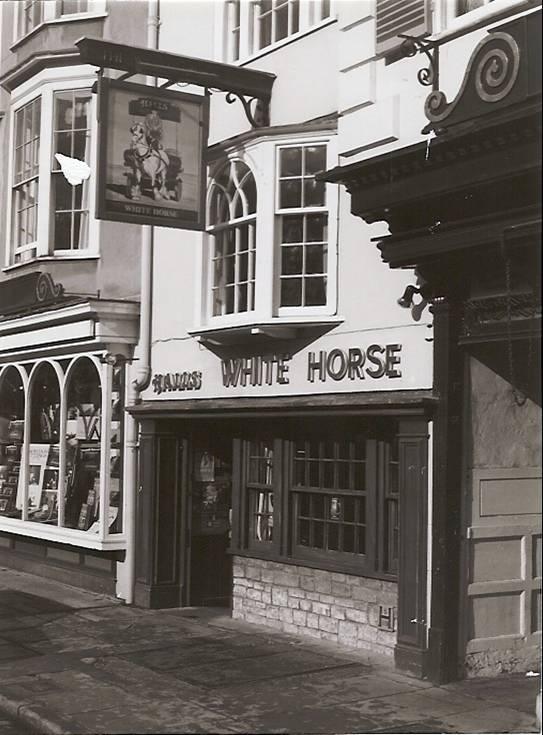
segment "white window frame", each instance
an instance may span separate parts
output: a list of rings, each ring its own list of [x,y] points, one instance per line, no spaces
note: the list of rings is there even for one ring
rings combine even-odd
[[[13,193],[14,189],[15,137],[15,119],[17,111],[33,100],[41,97],[40,143],[38,185],[37,240],[30,247],[36,247],[36,259],[44,258],[61,259],[65,258],[74,259],[97,256],[99,240],[99,221],[94,218],[95,202],[94,172],[96,168],[97,153],[96,96],[92,94],[90,103],[91,131],[90,150],[91,176],[87,183],[89,187],[89,202],[88,247],[81,250],[54,250],[53,234],[54,216],[52,209],[52,177],[59,174],[52,174],[53,146],[53,105],[55,92],[90,89],[95,80],[95,75],[86,70],[82,73],[82,67],[73,67],[69,75],[64,68],[62,80],[58,78],[59,69],[48,69],[32,78],[32,82],[21,86],[17,97],[13,99],[10,114],[8,180],[6,208],[7,214],[5,252],[5,267],[18,266],[24,263],[15,263],[15,250],[12,233],[14,209]]]
[[[332,231],[337,220],[337,196],[334,196],[329,184],[325,184],[325,204],[321,206],[315,206],[284,208],[280,208],[280,151],[286,148],[297,148],[324,145],[326,149],[326,169],[330,169],[335,165],[335,161],[330,159],[330,150],[331,142],[329,138],[309,140],[305,139],[284,144],[278,143],[275,148],[275,197],[274,226],[276,258],[276,266],[274,276],[275,287],[274,300],[276,307],[276,311],[279,316],[299,316],[307,313],[328,315],[332,304],[336,299],[336,289],[330,294],[333,279],[329,261],[332,256],[331,244],[335,253],[337,249],[336,239],[333,235]],[[280,306],[281,268],[281,239],[280,224],[282,216],[314,214],[326,214],[328,219],[327,229],[328,233],[327,247],[326,288],[326,304],[316,306]]]
[[[21,482],[23,490],[22,518],[11,518],[0,515],[0,530],[35,538],[47,539],[52,541],[105,551],[126,548],[127,500],[126,484],[124,481],[122,496],[123,530],[121,533],[110,533],[107,514],[100,512],[98,534],[63,526],[65,494],[61,490],[64,486],[66,467],[65,461],[66,445],[65,441],[59,441],[59,476],[58,489],[59,511],[57,523],[50,525],[28,520],[28,488],[27,475],[30,443],[30,426],[32,406],[30,400],[34,378],[40,366],[49,362],[59,378],[61,435],[65,437],[66,431],[68,388],[72,371],[80,358],[86,358],[93,362],[99,377],[101,389],[101,427],[100,446],[101,450],[99,495],[101,508],[109,508],[109,500],[111,479],[109,469],[111,438],[111,427],[113,367],[105,360],[105,352],[64,353],[61,360],[70,359],[70,364],[65,371],[61,366],[58,357],[43,357],[35,360],[30,371],[26,369],[25,361],[9,363],[0,365],[0,377],[9,367],[14,367],[21,376],[25,394],[25,429],[21,454]],[[126,385],[124,398],[126,402]]]
[[[468,33],[486,22],[491,23],[496,16],[502,18],[506,15],[513,15],[529,7],[527,0],[485,0],[484,5],[460,15],[455,13],[456,0],[441,0],[434,5],[434,27],[437,32],[431,39],[445,37],[451,34],[458,35]]]
[[[320,144],[327,145],[326,169],[337,165],[337,137],[333,132],[319,135],[276,136],[251,142],[241,151],[230,151],[223,161],[237,159],[243,161],[254,173],[257,191],[256,220],[255,299],[255,311],[212,316],[212,289],[213,283],[212,262],[213,242],[211,233],[204,233],[204,241],[201,277],[198,281],[197,307],[195,317],[197,326],[212,329],[221,329],[272,321],[277,324],[294,319],[301,323],[314,321],[325,316],[332,316],[337,313],[338,245],[338,230],[337,226],[339,191],[337,186],[325,183],[328,220],[327,300],[323,306],[279,307],[280,271],[280,256],[277,231],[278,224],[276,212],[278,147]],[[295,210],[281,210],[292,214]],[[274,176],[270,178],[269,171],[274,171]],[[211,190],[209,186],[208,198]]]
[[[330,0],[330,10],[328,16],[322,19],[316,17],[315,6],[317,1],[322,3],[322,0],[299,0],[299,18],[297,31],[281,39],[261,48],[258,47],[259,31],[259,0],[241,0],[240,7],[239,50],[239,59],[233,58],[232,49],[232,39],[233,0],[224,0],[223,4],[217,3],[216,26],[219,30],[216,35],[219,51],[217,59],[231,63],[242,64],[278,49],[310,33],[336,21],[336,0]]]
[[[59,0],[39,0],[42,5],[42,16],[41,21],[24,34],[21,27],[21,17],[19,9],[19,2],[14,3],[13,24],[13,43],[12,48],[32,35],[39,29],[48,24],[76,21],[84,18],[105,17],[106,13],[106,0],[88,0],[89,6],[87,10],[83,12],[62,14],[59,12],[60,6]]]

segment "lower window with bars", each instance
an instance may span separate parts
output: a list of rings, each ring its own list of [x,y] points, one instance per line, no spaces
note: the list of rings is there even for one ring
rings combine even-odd
[[[397,432],[395,423],[389,420],[381,425],[345,432],[340,437],[322,433],[281,431],[282,436],[242,439],[238,442],[240,470],[236,481],[241,523],[234,544],[268,558],[299,560],[337,570],[395,576],[398,571],[399,525],[399,473]]]

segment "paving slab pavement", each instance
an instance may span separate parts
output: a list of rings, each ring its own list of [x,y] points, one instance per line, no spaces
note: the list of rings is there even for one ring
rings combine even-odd
[[[51,735],[151,733],[537,733],[534,709],[540,679],[516,676],[471,680],[438,687],[394,671],[391,661],[321,641],[303,639],[230,619],[228,611],[212,609],[143,610],[126,606],[113,599],[12,570],[0,569],[0,735],[11,735],[35,732]]]

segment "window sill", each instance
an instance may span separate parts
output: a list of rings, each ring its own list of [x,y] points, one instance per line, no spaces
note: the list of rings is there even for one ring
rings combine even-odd
[[[69,255],[47,256],[40,256],[24,262],[12,264],[1,269],[4,272],[10,272],[28,266],[34,266],[43,262],[61,262],[70,261],[68,262],[87,260],[96,260],[100,258],[100,254],[91,254],[87,253],[83,255]]]
[[[229,548],[228,553],[232,556],[237,556],[272,561],[279,564],[325,570],[331,572],[348,574],[352,576],[376,579],[397,583],[399,578],[395,575],[382,572],[371,571],[363,568],[363,563],[349,565],[326,560],[315,561],[297,557],[287,557],[271,552],[262,551],[255,549],[241,549]]]
[[[296,41],[336,22],[337,22],[337,17],[329,17],[310,27],[296,33],[261,49],[248,56],[234,62],[228,62],[238,66],[243,66],[284,47]]]
[[[327,331],[341,324],[345,318],[338,316],[308,316],[286,317],[260,321],[255,319],[249,323],[225,324],[201,327],[188,330],[188,334],[202,344],[219,345],[232,345],[265,339],[277,340],[294,339],[300,336],[304,332],[311,329]]]
[[[104,11],[99,13],[81,13],[68,16],[62,16],[58,18],[49,19],[42,22],[35,27],[25,35],[15,41],[10,47],[10,51],[15,51],[43,28],[50,25],[58,25],[58,24],[89,20],[97,20],[106,18],[108,14]]]
[[[12,533],[19,535],[66,544],[74,546],[102,551],[126,550],[126,540],[123,534],[114,534],[102,540],[96,533],[91,535],[86,532],[75,529],[62,528],[30,521],[24,521],[12,518],[0,517],[0,531]]]

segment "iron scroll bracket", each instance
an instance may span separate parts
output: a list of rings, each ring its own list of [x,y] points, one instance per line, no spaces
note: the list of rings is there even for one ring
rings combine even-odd
[[[250,97],[234,92],[227,92],[225,99],[228,104],[233,104],[238,98],[241,103],[248,121],[253,128],[259,128],[269,126],[269,102],[257,97]]]
[[[422,86],[431,86],[433,90],[439,89],[439,43],[425,39],[405,34],[397,34],[400,38],[404,39],[401,45],[401,52],[404,57],[413,57],[418,53],[422,53],[428,58],[428,66],[419,70],[417,74],[417,79]]]

